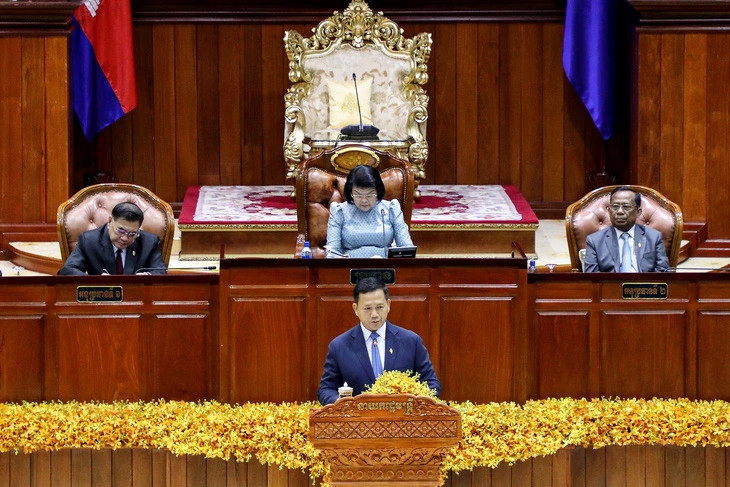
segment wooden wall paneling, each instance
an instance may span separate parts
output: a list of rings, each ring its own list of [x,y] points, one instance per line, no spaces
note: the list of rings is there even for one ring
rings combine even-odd
[[[532,473],[532,458],[524,461],[518,461],[511,466],[512,474],[512,486],[533,485]]]
[[[90,450],[91,462],[90,469],[91,485],[94,487],[103,485],[112,486],[112,451],[109,449],[103,449],[99,450]]]
[[[707,487],[725,487],[726,468],[725,449],[709,447],[705,449],[705,482]]]
[[[136,47],[135,54],[135,68],[138,105],[127,116],[131,118],[132,128],[132,146],[131,161],[133,168],[133,182],[156,193],[155,156],[155,118],[154,79],[152,75],[154,71],[154,30],[151,24],[137,25],[133,30],[133,42]]]
[[[45,101],[45,131],[45,158],[43,167],[44,183],[39,186],[38,196],[45,202],[45,214],[41,216],[48,223],[55,223],[58,206],[70,196],[70,184],[72,167],[70,152],[70,133],[72,110],[69,93],[68,41],[65,36],[45,38],[45,74],[44,87],[46,96]]]
[[[654,173],[648,180],[656,183],[662,194],[674,201],[682,201],[684,196],[682,176],[684,172],[683,156],[684,136],[684,103],[684,75],[685,39],[683,34],[669,33],[659,35],[661,53],[659,97],[659,109],[661,132],[659,136],[659,161],[651,161],[648,169]]]
[[[706,472],[705,455],[707,451],[713,448],[691,447],[682,448],[685,458],[686,475],[685,480],[685,485],[690,486],[695,485],[702,486],[706,486]]]
[[[171,25],[159,24],[153,26],[152,36],[153,70],[154,124],[154,146],[155,194],[167,201],[177,201],[177,168],[176,164],[178,147],[176,141],[176,82],[175,27]],[[141,68],[147,64],[137,65]]]
[[[309,388],[312,392],[310,398],[315,400],[329,343],[336,337],[356,325],[358,320],[352,308],[353,299],[352,298],[351,289],[334,295],[322,296],[315,300],[315,314],[316,318],[315,325],[309,332],[311,336],[312,350],[311,360],[312,366],[309,372]],[[391,305],[391,312],[395,308]],[[388,317],[393,320],[392,316]]]
[[[552,458],[552,487],[566,487],[570,486],[571,472],[571,450],[567,449],[560,449]]]
[[[730,359],[725,346],[730,338],[730,312],[721,310],[714,311],[708,310],[698,312],[697,323],[698,338],[697,345],[698,366],[697,371],[697,397],[704,399],[713,399],[730,400]]]
[[[230,395],[229,402],[235,403],[269,401],[273,402],[292,401],[302,401],[308,399],[303,373],[305,369],[302,344],[306,336],[305,323],[306,299],[302,296],[281,297],[275,295],[267,299],[264,292],[255,297],[232,297],[229,306],[230,333],[229,337],[230,357]]]
[[[152,461],[151,482],[153,487],[162,486],[171,486],[170,457],[169,451],[157,449],[151,451],[152,457]]]
[[[165,485],[174,486],[187,486],[187,465],[188,467],[187,457],[172,455],[168,452],[166,452],[169,472],[168,475],[168,483]]]
[[[109,126],[107,130],[111,147],[111,152],[110,156],[111,162],[111,172],[116,176],[116,180],[120,182],[135,182],[134,168],[133,145],[133,128],[132,111]]]
[[[586,485],[586,459],[585,448],[580,447],[570,450],[570,457],[569,461],[570,471],[570,486],[575,486],[582,487]]]
[[[500,112],[499,75],[499,48],[500,44],[499,40],[500,30],[498,24],[490,23],[483,23],[478,25],[477,53],[478,99],[478,130],[477,135],[478,173],[477,184],[491,184],[499,179],[499,135],[500,129],[499,116]]]
[[[606,461],[606,448],[596,449],[586,448],[584,449],[585,463],[585,487],[601,487],[607,482],[606,473],[607,468]]]
[[[220,166],[220,184],[227,185],[241,185],[243,139],[242,128],[242,104],[243,92],[246,88],[242,82],[242,62],[245,58],[243,48],[242,25],[221,25],[218,36],[219,70],[217,93],[218,97],[219,126]]]
[[[219,58],[219,27],[215,25],[202,24],[197,26],[197,46],[196,50],[197,58],[197,98],[198,102],[197,121],[198,145],[197,143],[198,174],[197,183],[205,185],[216,185],[221,184],[220,171],[221,164],[220,155],[221,151],[220,142],[220,103],[219,80],[221,76]]]
[[[10,481],[9,485],[13,486],[16,485],[30,485],[31,471],[31,467],[30,456],[26,455],[15,455],[10,458],[9,465],[9,475]]]
[[[524,54],[521,59],[520,73],[522,77],[519,97],[522,111],[520,122],[521,143],[519,164],[520,170],[520,187],[522,193],[528,201],[538,201],[543,199],[542,193],[543,177],[543,123],[542,102],[545,98],[543,74],[544,55],[542,39],[543,35],[543,25],[521,24],[519,29],[524,47]]]
[[[170,400],[197,400],[201,398],[215,399],[210,390],[211,379],[208,375],[210,361],[214,358],[208,356],[207,329],[211,325],[206,314],[157,314],[152,321],[152,348],[147,355],[151,357],[150,374],[152,383],[150,388],[149,399],[164,398]]]
[[[534,487],[553,487],[553,468],[552,466],[555,456],[551,457],[544,456],[542,457],[536,457],[531,460],[532,466],[532,474],[531,485]]]
[[[643,398],[662,397],[681,397],[685,395],[685,347],[687,314],[682,311],[649,312],[616,310],[602,311],[600,318],[600,395],[610,397],[614,396]]]
[[[537,331],[537,376],[539,381],[538,398],[563,397],[587,397],[591,396],[590,385],[590,313],[586,311],[538,311],[536,313]]]
[[[138,448],[131,449],[131,476],[129,476],[132,487],[152,487],[161,484],[153,484],[153,450],[149,450]],[[116,469],[116,465],[114,465],[115,471]]]
[[[640,446],[626,446],[626,486],[645,485],[646,471],[645,463],[646,451],[644,447]]]
[[[246,487],[248,480],[248,462],[238,462],[234,459],[226,461],[226,484],[228,487],[239,486]]]
[[[188,455],[182,458],[184,458],[186,462],[186,486],[201,486],[206,485],[206,469],[207,463],[205,457],[198,455]]]
[[[126,399],[133,400],[143,396],[140,381],[140,334],[138,320],[140,315],[132,314],[125,314],[120,310],[109,309],[106,314],[98,309],[96,315],[58,314],[58,387],[60,400],[90,400],[109,401]]]
[[[685,79],[684,102],[684,163],[689,170],[683,172],[683,186],[686,190],[683,195],[683,211],[685,219],[692,221],[705,221],[707,213],[706,179],[707,169],[707,115],[708,105],[707,80],[707,33],[688,33],[685,37]]]
[[[564,91],[563,123],[564,133],[563,137],[564,157],[563,177],[564,183],[564,198],[569,201],[576,201],[586,193],[586,170],[584,162],[586,129],[587,125],[593,123],[586,111],[585,107],[570,83],[566,81],[563,85]]]
[[[522,108],[520,104],[521,84],[523,82],[521,68],[522,58],[525,53],[521,35],[521,29],[519,24],[500,24],[500,130],[499,134],[500,152],[499,156],[500,174],[500,184],[512,184],[521,188],[520,174],[521,154],[521,136],[520,132]]]
[[[71,452],[71,482],[74,487],[92,487],[92,465],[91,450],[73,449]]]
[[[620,446],[609,446],[605,448],[605,485],[614,486],[625,486],[632,485],[627,483],[627,464],[626,447]]]
[[[262,486],[267,485],[267,467],[263,465],[256,460],[252,459],[252,461],[248,462],[248,483],[247,485],[251,487],[256,486]]]
[[[242,27],[243,31],[243,39],[241,67],[242,92],[241,109],[241,121],[243,145],[242,152],[242,183],[246,185],[263,184],[264,178],[263,170],[264,160],[263,153],[264,141],[263,132],[270,129],[263,125],[264,100],[262,96],[264,80],[262,67],[263,63],[262,25],[247,24]],[[278,152],[283,155],[283,128]],[[281,50],[284,50],[283,39],[279,45]],[[283,108],[279,115],[283,119]],[[285,172],[283,163],[280,171]]]
[[[175,25],[175,49],[174,53],[175,61],[175,123],[177,155],[175,170],[177,184],[175,201],[182,201],[187,187],[198,183],[199,174],[198,159],[198,123],[197,116],[199,103],[197,85],[197,33],[199,27],[194,24]]]
[[[51,473],[52,469],[51,462],[51,452],[47,451],[41,451],[33,454],[30,459],[31,464],[30,479],[30,484],[34,487],[51,487]]]
[[[456,181],[458,164],[457,153],[457,146],[459,142],[459,135],[456,129],[456,106],[457,94],[454,88],[457,84],[456,59],[457,55],[456,34],[456,26],[452,24],[435,24],[433,34],[433,41],[434,47],[429,65],[435,70],[434,75],[430,78],[428,91],[430,95],[429,112],[430,116],[428,132],[429,150],[429,160],[426,171],[429,183],[438,185],[438,181],[447,180]]]
[[[685,450],[686,449],[673,446],[666,446],[664,449],[664,464],[665,468],[664,477],[664,485],[673,486],[680,486],[684,485],[686,473]],[[701,485],[699,484],[690,484],[693,485]]]
[[[730,34],[707,35],[707,95],[707,143],[708,147],[707,162],[708,171],[706,195],[708,203],[707,222],[709,239],[728,239],[730,235],[730,194],[727,190],[730,184]]]
[[[205,459],[205,485],[210,486],[226,486],[226,461],[219,459]]]
[[[22,118],[16,119],[11,122],[21,125],[22,139],[22,159],[18,160],[22,173],[16,173],[15,184],[22,192],[22,212],[16,216],[21,217],[23,222],[41,222],[45,206],[39,196],[43,194],[40,189],[43,180],[44,148],[43,131],[43,108],[45,93],[43,88],[45,64],[45,45],[42,37],[27,37],[22,39],[21,49],[22,61]],[[4,193],[6,197],[11,196]]]
[[[453,357],[447,361],[442,358],[440,380],[443,387],[442,398],[449,400],[463,401],[470,400],[479,403],[508,400],[512,395],[512,385],[514,369],[514,329],[511,324],[512,308],[517,305],[512,297],[488,297],[463,295],[441,297],[440,346],[440,357]]]
[[[111,485],[114,487],[132,487],[133,485],[132,480],[133,474],[136,469],[133,464],[132,450],[127,448],[123,449],[115,450],[111,452]]]
[[[491,482],[491,487],[512,487],[512,469],[508,465],[504,463],[500,463],[496,468],[492,469]]]
[[[71,483],[72,459],[71,450],[60,450],[51,453],[51,484],[55,487],[70,487],[74,484]]]
[[[44,347],[44,334],[45,320],[43,316],[39,314],[0,317],[0,363],[4,364],[0,370],[0,401],[11,402],[26,400],[31,401],[39,401],[43,399],[44,367],[44,359],[42,351]]]
[[[284,90],[289,86],[288,77],[288,61],[283,46],[283,40],[284,31],[291,27],[286,25],[263,25],[261,31],[262,62],[261,66],[262,76],[262,85],[261,96],[263,105],[260,114],[250,114],[262,124],[264,128],[262,135],[262,166],[263,184],[283,184],[285,175],[283,150],[284,112]]]
[[[562,24],[546,23],[543,27],[542,43],[544,60],[542,64],[543,94],[542,105],[542,175],[541,200],[546,201],[562,201],[567,199],[564,195],[564,117],[563,113],[565,101],[564,85],[567,83],[562,66],[562,46],[563,28]]]
[[[0,192],[2,196],[0,200],[0,221],[22,221],[23,188],[17,178],[22,172],[23,151],[22,136],[23,121],[22,112],[23,103],[22,90],[24,85],[22,77],[22,49],[23,43],[21,37],[1,37],[0,44],[3,54],[0,58],[0,71],[3,80],[0,85],[0,130],[4,135],[4,142],[0,146]]]
[[[630,180],[645,186],[657,188],[660,182],[659,177],[660,172],[659,165],[661,161],[661,76],[661,37],[657,35],[640,34],[638,39],[637,96],[638,107],[634,107],[638,128],[638,135],[634,149],[636,156]],[[675,100],[674,110],[682,101]]]
[[[479,88],[477,83],[478,75],[477,54],[478,28],[477,24],[457,24],[456,29],[456,84],[454,88],[456,92],[456,105],[462,108],[456,112],[456,130],[458,141],[456,153],[457,163],[456,184],[476,184],[478,180],[478,161],[479,157],[477,141],[480,133],[479,129],[478,96]]]

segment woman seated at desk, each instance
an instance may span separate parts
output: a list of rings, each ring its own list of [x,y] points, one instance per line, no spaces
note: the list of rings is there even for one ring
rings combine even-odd
[[[383,182],[377,170],[372,166],[358,165],[348,175],[344,190],[345,203],[331,203],[328,224],[327,243],[328,257],[347,256],[354,258],[387,257],[387,247],[391,246],[394,240],[397,246],[412,246],[413,244],[398,200],[383,200],[385,189]]]

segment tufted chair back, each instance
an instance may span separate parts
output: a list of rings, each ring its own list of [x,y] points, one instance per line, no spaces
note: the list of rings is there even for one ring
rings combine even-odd
[[[97,228],[108,222],[114,206],[122,202],[130,202],[135,204],[144,212],[144,219],[141,228],[160,237],[161,253],[165,264],[169,265],[174,233],[174,218],[171,206],[148,190],[136,185],[120,183],[110,183],[87,186],[59,206],[57,214],[57,224],[62,260],[65,261],[76,246],[79,235],[83,232]]]
[[[579,250],[585,249],[587,236],[606,227],[611,225],[608,209],[610,194],[612,190],[619,186],[606,186],[593,191],[568,207],[566,211],[566,230],[571,261],[571,265],[574,270],[582,270],[579,258]],[[681,208],[653,189],[641,186],[624,185],[641,195],[642,201],[641,207],[642,213],[637,219],[637,223],[653,228],[662,234],[664,243],[670,266],[674,267],[678,264],[680,246],[682,238],[683,218]]]
[[[309,241],[314,258],[324,258],[326,253],[327,227],[329,216],[329,207],[332,202],[344,202],[344,188],[347,176],[351,169],[360,164],[368,164],[377,168],[384,183],[386,200],[398,199],[403,210],[405,222],[410,225],[413,205],[414,189],[414,174],[408,162],[389,153],[358,145],[351,145],[337,149],[325,151],[310,159],[305,160],[300,166],[296,183],[297,214],[299,235],[295,252],[296,257],[300,256],[303,241]]]

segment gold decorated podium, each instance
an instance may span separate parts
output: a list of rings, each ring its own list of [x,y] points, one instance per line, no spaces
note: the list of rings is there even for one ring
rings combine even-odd
[[[457,410],[431,398],[409,394],[364,394],[354,397],[342,398],[335,403],[310,412],[309,435],[314,446],[323,452],[331,470],[331,486],[441,486],[441,464],[451,449],[457,446],[461,438],[461,418]]]

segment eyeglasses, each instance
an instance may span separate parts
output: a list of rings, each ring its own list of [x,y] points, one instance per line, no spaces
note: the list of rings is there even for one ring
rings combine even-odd
[[[371,192],[366,194],[362,194],[354,192],[352,192],[352,197],[356,199],[363,200],[368,200],[373,199],[377,197],[377,192]]]
[[[139,235],[139,231],[129,231],[122,228],[118,227],[116,223],[114,223],[114,228],[117,233],[121,236],[125,236],[131,239],[135,238]]]
[[[625,210],[623,211],[625,212],[629,212],[637,208],[635,207],[637,206],[626,204],[612,204],[608,207],[615,212],[620,210],[621,209]]]

